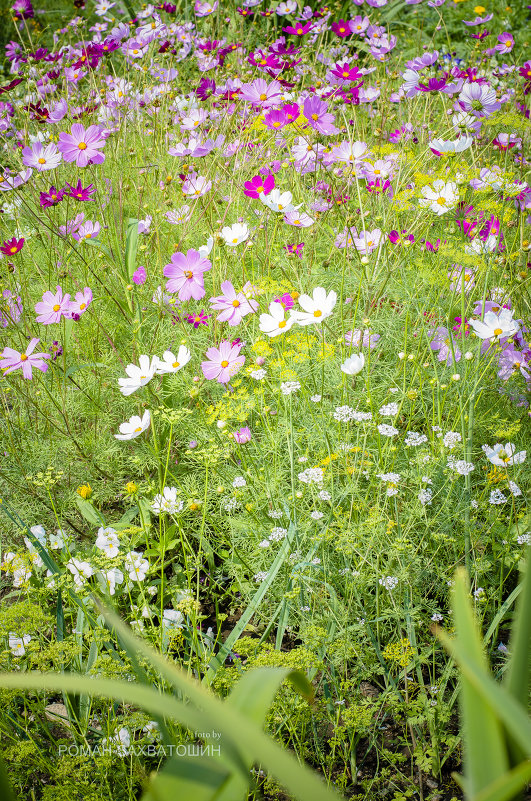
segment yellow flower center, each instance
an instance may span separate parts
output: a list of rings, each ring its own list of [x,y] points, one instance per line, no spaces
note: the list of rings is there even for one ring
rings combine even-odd
[[[61,307],[60,304],[55,304],[53,307],[53,311],[56,312],[58,312],[59,311]]]
[[[25,354],[21,354],[20,356],[20,360],[23,362],[27,360],[28,358],[29,357]]]
[[[84,310],[86,308],[86,304],[85,303],[81,303],[79,309],[80,307],[80,311]]]
[[[172,367],[176,369],[180,367],[180,363],[177,361],[175,361],[172,365]]]
[[[315,310],[313,314],[314,317],[317,318],[321,317],[322,315],[322,311],[320,310]]]
[[[234,300],[232,303],[233,307],[236,308],[240,306],[240,304],[239,300]]]
[[[349,74],[349,72],[345,71],[342,73],[342,77],[347,78],[348,78]]]
[[[495,328],[493,333],[494,333],[495,336],[498,336],[502,334],[503,332],[504,331],[500,328]]]
[[[16,246],[12,246],[10,249],[10,252],[14,254],[15,253],[17,253],[17,249],[18,250]]]
[[[278,327],[282,329],[283,328],[286,326],[286,322],[287,321],[283,320],[278,323]]]
[[[38,163],[41,164],[45,164],[46,162],[46,160],[42,157],[38,159]]]
[[[184,271],[184,275],[187,279],[191,279],[193,276],[193,275],[192,271],[188,270],[186,271]]]
[[[78,145],[78,149],[83,150],[84,150],[87,148],[87,144],[84,142],[80,142]]]
[[[233,244],[237,244],[238,243],[238,239],[236,238],[235,237],[232,241]]]
[[[444,197],[439,197],[436,202],[441,206],[445,206],[447,201],[446,200]]]
[[[267,100],[267,94],[263,93],[260,96],[260,100],[263,101]]]
[[[315,114],[315,113],[311,115],[311,118],[315,121],[319,120],[318,119],[318,114]]]
[[[221,367],[224,368],[226,368],[229,364],[230,363],[226,360],[223,360],[221,363]]]
[[[138,428],[134,429],[134,433],[137,433],[142,431],[142,428],[140,427],[136,427]]]

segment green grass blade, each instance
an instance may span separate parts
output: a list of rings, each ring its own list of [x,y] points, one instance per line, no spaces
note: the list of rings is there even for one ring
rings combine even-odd
[[[4,801],[17,801],[17,799],[9,781],[7,772],[4,761],[0,755],[0,798]]]
[[[478,691],[477,685],[469,680],[469,676],[462,663],[463,656],[477,677],[487,684],[491,680],[480,634],[469,598],[468,581],[463,571],[457,571],[453,592],[452,604],[457,636],[453,643],[454,653],[458,649],[461,655],[458,662],[462,670],[460,700],[466,769],[465,778],[468,794],[473,796],[496,780],[508,770],[509,764],[502,725],[491,703],[490,693]]]
[[[138,245],[138,239],[139,235],[138,230],[138,220],[134,218],[129,218],[127,226],[125,252],[125,258],[126,276],[128,280],[132,280],[132,277],[135,271]]]
[[[205,679],[205,683],[210,683],[214,677],[219,667],[224,663],[234,644],[241,634],[252,617],[260,606],[263,599],[268,591],[291,550],[291,546],[296,534],[296,527],[292,522],[288,529],[288,533],[284,539],[281,547],[271,566],[267,577],[261,584],[250,603],[240,618],[238,622],[225,641],[217,654],[211,660]]]

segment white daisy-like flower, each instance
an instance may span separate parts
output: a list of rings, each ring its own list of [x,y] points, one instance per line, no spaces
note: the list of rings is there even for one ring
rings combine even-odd
[[[163,513],[167,513],[172,514],[180,512],[183,508],[183,501],[177,499],[177,493],[178,491],[176,487],[165,487],[162,493],[155,496],[151,505],[151,509],[155,514],[159,515]]]
[[[265,313],[260,315],[260,319],[259,328],[261,332],[272,338],[284,333],[290,329],[295,321],[293,315],[286,319],[285,314],[285,309],[281,303],[274,301],[269,305],[269,314]]]
[[[158,359],[156,374],[163,375],[177,372],[185,366],[191,360],[191,354],[189,349],[185,345],[181,345],[176,356],[170,349],[165,351],[162,359]]]
[[[130,419],[119,426],[119,434],[114,435],[117,440],[130,440],[139,436],[150,427],[151,420],[150,413],[147,409],[141,418],[137,415],[133,415]]]
[[[158,365],[158,357],[151,358],[147,355],[141,355],[139,361],[139,366],[132,364],[127,365],[125,369],[128,378],[119,378],[118,381],[122,394],[128,396],[147,384],[153,377],[156,373]]]

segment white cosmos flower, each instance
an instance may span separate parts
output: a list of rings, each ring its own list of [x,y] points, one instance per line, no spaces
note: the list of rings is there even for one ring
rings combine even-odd
[[[460,153],[468,149],[472,144],[473,138],[469,136],[462,136],[453,141],[440,139],[436,139],[428,143],[428,147],[433,151],[437,153],[452,153],[450,154]]]
[[[423,198],[419,201],[419,205],[425,208],[428,208],[439,216],[456,207],[459,200],[459,194],[457,184],[453,182],[446,183],[443,179],[438,179],[431,185],[423,187],[421,191]]]
[[[360,353],[361,354],[354,354],[345,360],[345,361],[341,366],[341,371],[348,375],[354,376],[361,372],[365,364],[365,359],[364,354]]]
[[[23,635],[23,637],[17,637],[10,631],[8,640],[8,644],[11,651],[14,656],[21,657],[25,655],[25,647],[32,639],[31,635]]]
[[[137,415],[133,415],[130,419],[119,426],[120,433],[113,436],[119,440],[130,440],[139,436],[149,428],[151,420],[149,410],[146,410],[141,418]]]
[[[203,245],[198,248],[199,255],[203,258],[207,258],[213,248],[214,240],[212,236],[209,236],[208,240],[206,245]]]
[[[249,236],[249,227],[244,223],[236,223],[231,226],[226,226],[222,229],[221,234],[226,244],[230,247],[235,247],[239,244],[247,240]]]
[[[151,360],[148,355],[141,355],[139,361],[139,366],[132,364],[127,365],[125,371],[128,377],[126,378],[119,378],[118,381],[122,394],[127,396],[144,386],[152,379],[156,372],[158,365],[158,357],[154,356]]]
[[[156,373],[160,375],[177,372],[181,369],[190,361],[191,354],[187,346],[181,345],[176,357],[173,352],[168,350],[163,353],[163,358],[158,360],[158,364]]]
[[[335,291],[327,293],[325,288],[318,287],[313,290],[313,295],[311,296],[304,294],[299,297],[299,304],[304,311],[292,311],[291,316],[295,321],[301,325],[306,325],[314,323],[320,323],[325,319],[330,316],[337,301],[337,295]]]
[[[292,193],[288,191],[282,192],[278,189],[274,189],[267,195],[261,192],[260,197],[261,202],[274,212],[281,212],[286,213],[295,210],[300,207],[295,207],[292,203]]]
[[[520,326],[513,318],[513,312],[509,309],[504,308],[497,314],[493,311],[486,312],[482,321],[470,319],[469,322],[477,336],[482,339],[487,339],[513,336],[518,332]]]
[[[515,453],[516,447],[511,443],[507,443],[504,445],[497,443],[492,447],[485,445],[482,448],[486,456],[493,465],[500,466],[510,466],[523,463],[526,458],[526,452],[525,450]]]
[[[259,327],[260,331],[271,337],[275,337],[289,330],[295,321],[293,317],[285,318],[285,309],[281,303],[274,301],[269,305],[269,314],[265,313],[261,314]]]

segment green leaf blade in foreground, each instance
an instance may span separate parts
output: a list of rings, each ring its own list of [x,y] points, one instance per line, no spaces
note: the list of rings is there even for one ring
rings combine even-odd
[[[462,671],[460,701],[466,765],[465,781],[467,793],[472,797],[495,781],[509,769],[509,763],[503,729],[498,717],[490,702],[490,697],[483,695],[469,679],[468,674]],[[466,655],[468,663],[474,666],[474,671],[486,681],[490,679],[489,670],[473,609],[469,601],[468,583],[464,571],[459,571],[456,576],[453,594],[453,611],[457,635],[454,643]]]

